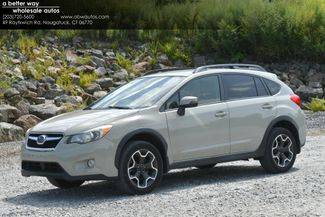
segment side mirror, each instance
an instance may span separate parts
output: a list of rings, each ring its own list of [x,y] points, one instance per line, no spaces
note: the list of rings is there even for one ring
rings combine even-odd
[[[177,113],[178,115],[183,116],[185,113],[185,108],[197,107],[198,105],[198,98],[193,96],[187,96],[183,97],[180,101],[180,103]]]

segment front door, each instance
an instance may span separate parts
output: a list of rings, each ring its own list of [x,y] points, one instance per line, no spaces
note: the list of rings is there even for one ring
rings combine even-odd
[[[211,75],[207,76],[196,78],[187,83],[166,102],[166,115],[174,161],[176,162],[201,159],[226,155],[230,153],[229,136],[229,115],[226,103],[220,101],[220,96],[219,79],[217,75]],[[183,96],[194,96],[198,97],[198,107],[190,108],[186,108],[185,115],[180,117],[177,113],[177,109],[179,101]]]

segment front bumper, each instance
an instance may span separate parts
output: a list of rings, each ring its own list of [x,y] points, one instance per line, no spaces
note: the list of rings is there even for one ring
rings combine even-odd
[[[22,161],[22,167],[21,171],[22,175],[26,177],[35,176],[40,176],[52,178],[62,179],[70,181],[83,180],[83,181],[90,180],[114,180],[118,178],[116,177],[108,177],[100,174],[92,175],[72,176],[67,173],[59,164],[51,162],[40,162]],[[48,165],[54,165],[57,164],[57,168],[61,168],[57,170],[55,170],[48,168]],[[30,166],[33,165],[35,166]]]
[[[94,142],[86,144],[66,144],[63,138],[53,151],[31,150],[25,145],[23,146],[21,154],[22,168],[21,172],[23,176],[40,176],[65,179],[68,180],[101,180],[112,179],[118,176],[117,168],[114,166],[115,152],[115,147],[106,137]],[[87,163],[90,159],[94,161],[94,165],[90,167]]]

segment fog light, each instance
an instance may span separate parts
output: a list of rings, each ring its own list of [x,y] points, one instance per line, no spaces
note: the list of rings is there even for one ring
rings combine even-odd
[[[95,164],[95,161],[92,159],[87,161],[87,165],[89,168],[93,168]]]

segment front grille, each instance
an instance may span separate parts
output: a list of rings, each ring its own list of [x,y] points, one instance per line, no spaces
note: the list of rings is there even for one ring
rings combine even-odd
[[[57,163],[47,162],[40,162],[26,161],[22,161],[22,169],[27,171],[38,172],[56,173],[60,173],[64,172],[64,171],[61,166]]]
[[[30,134],[28,138],[27,145],[27,147],[41,149],[54,149],[61,140],[63,137],[63,135],[61,134]],[[39,137],[43,136],[43,140],[45,135],[45,140],[41,141],[40,141]]]

